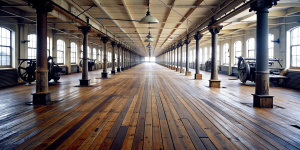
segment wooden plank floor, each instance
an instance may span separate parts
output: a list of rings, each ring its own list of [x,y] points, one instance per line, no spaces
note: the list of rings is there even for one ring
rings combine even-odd
[[[93,86],[89,87],[75,87],[79,82],[81,73],[63,76],[59,83],[51,83],[49,88],[52,93],[52,100],[59,102],[44,106],[25,105],[25,102],[31,101],[31,94],[35,89],[35,85],[22,85],[6,88],[0,90],[0,149],[168,149],[262,149],[300,149],[300,91],[278,87],[270,87],[270,94],[275,96],[274,101],[275,107],[271,109],[252,108],[252,94],[254,90],[254,83],[243,85],[234,77],[223,75],[218,75],[221,80],[222,88],[208,88],[210,73],[202,71],[204,80],[194,80],[193,76],[187,77],[182,74],[153,63],[144,63],[116,75],[110,75],[108,79],[98,79],[101,75],[101,70],[88,72]]]

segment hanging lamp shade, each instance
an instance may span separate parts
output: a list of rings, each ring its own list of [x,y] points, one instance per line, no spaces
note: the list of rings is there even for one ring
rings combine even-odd
[[[148,5],[148,10],[145,17],[142,18],[139,23],[144,24],[150,24],[159,23],[159,21],[154,17],[150,15],[149,7]]]
[[[149,33],[146,37],[149,38],[156,38],[150,34],[150,30]]]
[[[153,42],[154,40],[150,38],[148,38],[143,42]]]
[[[145,47],[150,48],[151,48],[151,44],[150,43]]]

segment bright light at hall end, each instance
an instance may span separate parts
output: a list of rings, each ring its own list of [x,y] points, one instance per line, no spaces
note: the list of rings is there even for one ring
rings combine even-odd
[[[145,57],[145,62],[155,62],[156,58],[157,57]]]

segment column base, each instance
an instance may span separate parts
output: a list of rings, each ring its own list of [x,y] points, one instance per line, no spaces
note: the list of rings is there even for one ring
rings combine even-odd
[[[180,68],[176,68],[176,72],[180,72]]]
[[[121,68],[121,71],[124,71],[124,68]]]
[[[275,96],[267,95],[260,95],[252,94],[253,96],[253,107],[266,108],[273,108],[273,97]]]
[[[201,81],[202,77],[202,74],[195,74],[195,79],[200,79]]]
[[[181,68],[180,73],[185,73],[185,71],[186,70],[182,69]]]
[[[209,87],[213,87],[220,88],[221,87],[220,84],[221,81],[219,80],[209,80]]]
[[[191,71],[186,71],[185,74],[187,76],[191,76]]]
[[[117,68],[117,72],[121,72],[121,69],[119,68]]]
[[[33,95],[33,100],[32,104],[35,105],[46,105],[51,103],[51,93],[35,93],[31,94]]]
[[[116,74],[116,72],[112,70],[111,73],[112,74]]]
[[[102,78],[108,78],[108,73],[103,73],[102,71],[101,76],[102,74]]]
[[[84,79],[80,80],[80,85],[78,86],[89,86],[90,84],[90,80],[89,79],[87,80],[82,80]]]

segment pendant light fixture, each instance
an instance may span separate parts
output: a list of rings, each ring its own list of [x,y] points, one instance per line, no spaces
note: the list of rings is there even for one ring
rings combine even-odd
[[[154,17],[150,15],[149,7],[150,3],[150,1],[148,0],[148,10],[145,17],[142,18],[139,23],[144,24],[149,24],[147,23],[151,24],[158,23],[160,22]]]
[[[151,35],[150,32],[150,22],[149,24],[149,29],[148,27],[149,33],[146,37],[148,38],[143,42],[153,42],[155,40],[151,39],[155,37]]]

